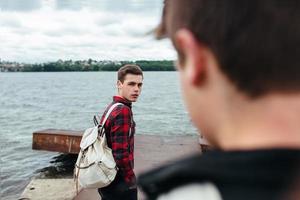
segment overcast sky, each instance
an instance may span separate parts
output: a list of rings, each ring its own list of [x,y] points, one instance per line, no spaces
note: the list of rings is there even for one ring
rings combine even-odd
[[[146,33],[153,29],[159,23],[163,2],[163,0],[0,0],[0,59],[7,61],[14,61],[31,63],[53,61],[60,59],[66,60],[70,59],[77,60],[81,60],[91,58],[97,60],[139,60],[143,59],[152,60],[175,59],[175,53],[172,48],[169,40],[156,41],[153,36]]]

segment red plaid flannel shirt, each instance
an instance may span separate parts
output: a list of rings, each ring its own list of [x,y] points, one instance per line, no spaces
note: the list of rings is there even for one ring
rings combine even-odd
[[[105,115],[111,106],[115,103],[121,102],[124,105],[119,105],[115,108],[113,110],[107,120],[104,126],[106,131],[107,144],[112,150],[113,155],[119,171],[127,184],[131,186],[136,184],[136,178],[133,170],[134,166],[134,145],[135,123],[133,120],[133,115],[131,109],[131,102],[130,102],[123,98],[118,96],[114,96],[113,101],[106,109],[101,119],[101,123],[103,120]],[[130,128],[131,126],[131,131],[129,134]]]

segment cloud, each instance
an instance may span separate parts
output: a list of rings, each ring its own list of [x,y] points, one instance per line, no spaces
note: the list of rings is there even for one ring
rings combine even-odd
[[[26,2],[25,4],[23,0],[15,0],[3,1],[4,0],[0,1],[0,11],[1,9],[1,8],[5,8],[5,10],[11,11],[28,12],[33,10],[36,9],[40,8],[41,4],[41,1],[39,0],[26,0]]]
[[[40,62],[55,61],[59,59],[71,59],[75,60],[92,58],[98,60],[122,60],[155,59],[175,59],[175,54],[169,41],[155,41],[153,37],[145,34],[156,26],[160,17],[157,8],[155,12],[148,11],[146,12],[141,11],[142,5],[138,4],[129,8],[126,12],[117,12],[109,10],[110,6],[109,3],[104,5],[102,10],[95,10],[85,7],[78,7],[78,9],[54,9],[56,5],[48,2],[46,4],[42,4],[41,8],[28,12],[20,12],[4,11],[0,12],[0,41],[1,45],[0,52],[0,56],[1,60],[7,60],[23,62]],[[135,12],[128,12],[131,10],[138,10]],[[63,3],[59,6],[63,8]],[[125,6],[125,4],[120,5]]]
[[[16,18],[9,18],[4,16],[4,17],[0,19],[0,25],[1,27],[14,28],[20,28],[22,26],[21,21]]]

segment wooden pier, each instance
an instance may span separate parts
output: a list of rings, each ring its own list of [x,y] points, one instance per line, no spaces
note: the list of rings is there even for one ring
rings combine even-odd
[[[200,144],[199,136],[175,136],[140,135],[138,133],[135,137],[135,172],[137,175],[143,172],[169,162],[176,159],[196,153],[201,153],[201,150],[205,150],[208,146],[205,144]],[[79,152],[79,146],[83,131],[62,130],[54,129],[48,129],[44,130],[33,132],[33,139],[32,148],[36,150],[54,151],[56,152],[76,154]],[[27,187],[21,197],[35,200],[40,198],[46,200],[48,197],[53,200],[53,196],[49,196],[46,194],[53,190],[60,190],[57,187],[59,181],[63,181],[65,186],[63,187],[71,188],[72,188],[72,181],[68,180],[45,180],[43,181],[34,179]],[[100,199],[96,190],[82,190],[74,200],[91,199]],[[36,190],[28,189],[28,187],[32,187],[32,185],[40,185],[40,187],[36,187]],[[74,189],[68,192],[74,193]],[[142,199],[143,195],[141,194],[139,199]],[[55,199],[61,199],[58,195]],[[42,183],[48,186],[41,186]],[[66,191],[66,188],[61,189]],[[58,191],[57,195],[61,194]]]
[[[44,129],[46,130],[42,130],[34,132],[33,131],[32,149],[39,150],[53,151],[58,152],[65,153],[78,154],[78,153],[80,149],[80,143],[82,135],[84,131],[63,130],[59,129]]]
[[[42,150],[58,152],[65,153],[78,154],[80,147],[79,147],[82,135],[84,131],[80,131],[57,129],[46,129],[34,132],[33,131],[32,149],[37,150]],[[201,151],[206,151],[209,147],[206,141],[202,139],[197,136],[168,136],[146,135],[135,135],[135,144],[139,145],[140,144],[143,146],[149,144],[156,145],[156,143],[159,147],[171,145],[173,146],[176,145],[186,147],[184,146],[192,144],[193,149],[195,145],[201,147]],[[152,150],[154,148],[148,147]]]

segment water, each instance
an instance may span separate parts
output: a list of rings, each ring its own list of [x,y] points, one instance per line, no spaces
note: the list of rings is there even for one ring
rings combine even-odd
[[[31,149],[32,141],[32,132],[43,129],[51,128],[62,129],[82,130],[92,125],[92,116],[97,113],[103,111],[107,104],[112,100],[112,96],[116,93],[116,72],[62,72],[60,73],[0,73],[0,142],[1,146],[0,159],[0,172],[1,178],[0,189],[0,195],[1,199],[16,199],[21,193],[32,177],[36,176],[39,170],[52,165],[50,162],[54,156],[60,155],[57,153],[42,151],[36,151]],[[192,126],[181,99],[177,73],[175,72],[144,72],[144,84],[142,94],[138,102],[133,104],[134,117],[137,124],[137,134],[168,135],[191,135],[196,134],[196,129]]]

